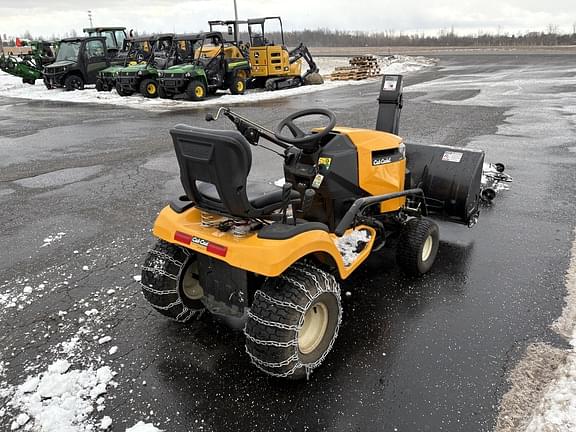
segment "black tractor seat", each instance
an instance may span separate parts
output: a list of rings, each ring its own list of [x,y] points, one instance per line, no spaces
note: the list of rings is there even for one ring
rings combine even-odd
[[[198,208],[242,218],[261,218],[287,206],[290,201],[301,196],[294,190],[288,196],[283,198],[282,190],[269,184],[253,182],[248,183],[247,178],[251,169],[252,157],[250,145],[244,136],[237,131],[227,130],[215,130],[177,124],[170,132],[172,136],[180,169],[181,181],[187,196]]]
[[[282,190],[277,186],[266,183],[248,181],[246,193],[249,201],[254,208],[262,208],[282,202]],[[211,200],[221,202],[220,197],[216,188],[213,184],[198,181],[196,184],[197,188],[201,194]],[[297,199],[301,196],[297,191],[291,190],[290,200]]]

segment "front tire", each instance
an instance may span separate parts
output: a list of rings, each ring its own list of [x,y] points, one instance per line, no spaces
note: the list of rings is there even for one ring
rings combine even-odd
[[[146,97],[149,98],[154,98],[158,97],[158,82],[154,79],[144,79],[141,83],[139,89],[141,94]]]
[[[201,101],[205,99],[207,92],[206,85],[205,87],[204,83],[198,80],[193,80],[187,85],[186,93],[190,100],[195,101]]]
[[[427,219],[421,218],[415,218],[408,221],[402,229],[398,242],[396,259],[399,266],[406,274],[416,276],[427,273],[431,268],[435,260],[439,245],[439,230],[437,224]]]
[[[124,90],[120,84],[116,84],[116,90],[119,96],[126,97],[126,96],[130,96],[134,93],[131,91]]]
[[[84,88],[84,80],[80,76],[72,74],[72,75],[67,76],[64,82],[64,87],[66,91],[83,90]]]
[[[196,255],[187,249],[164,241],[158,241],[154,248],[150,250],[142,269],[141,287],[144,297],[158,312],[178,322],[186,322],[195,317],[199,317],[204,311],[204,305],[202,304],[203,290],[199,283]]]
[[[306,377],[321,364],[331,349],[337,336],[341,321],[342,311],[339,285],[333,276],[314,266],[299,263],[286,270],[280,277],[269,278],[261,288],[255,292],[254,298],[245,328],[246,342],[246,351],[255,366],[267,374],[292,379],[300,379]]]
[[[245,79],[241,75],[237,74],[232,81],[232,82],[230,86],[230,90],[231,94],[236,95],[240,95],[245,93],[246,87],[246,83]]]
[[[159,86],[158,89],[158,97],[161,99],[173,99],[173,95],[172,94],[168,94],[165,89],[161,86]]]

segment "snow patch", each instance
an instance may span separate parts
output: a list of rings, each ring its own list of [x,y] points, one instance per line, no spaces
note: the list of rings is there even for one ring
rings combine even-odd
[[[53,242],[61,240],[66,234],[65,232],[59,232],[59,233],[52,235],[50,235],[43,239],[44,244],[40,247],[42,248],[51,245]]]
[[[163,432],[163,430],[157,428],[152,424],[139,421],[137,424],[130,428],[126,429],[126,432]]]
[[[7,405],[20,414],[12,421],[12,429],[15,430],[30,422],[30,429],[46,432],[86,432],[94,429],[93,421],[89,417],[94,410],[94,400],[102,394],[106,393],[106,389],[114,376],[109,366],[105,366],[95,370],[91,367],[86,370],[70,369],[71,365],[67,360],[57,360],[44,371],[37,375],[29,377],[24,383],[14,389],[13,394]]]
[[[24,85],[20,79],[0,71],[0,91],[3,96],[28,99],[115,105],[154,111],[164,111],[180,109],[200,108],[217,105],[230,105],[242,103],[282,99],[290,96],[332,89],[343,86],[360,85],[380,80],[378,77],[361,81],[328,81],[320,85],[312,85],[270,92],[260,89],[250,90],[243,95],[233,95],[219,92],[217,97],[208,98],[204,101],[196,102],[180,99],[173,100],[165,99],[149,99],[139,95],[135,95],[128,97],[121,97],[115,91],[109,92],[96,92],[92,86],[87,86],[86,90],[69,92],[62,89],[47,90],[38,80],[38,86]],[[435,60],[422,57],[396,56],[386,56],[380,58],[381,64],[381,72],[397,74],[414,72],[435,64]],[[314,60],[320,65],[321,73],[325,75],[330,74],[336,66],[344,62],[347,63],[349,58],[335,57],[318,57]]]
[[[339,238],[333,239],[342,257],[345,266],[350,266],[356,260],[366,244],[369,242],[371,237],[368,231],[364,230],[360,230],[358,231],[354,230],[349,233]]]

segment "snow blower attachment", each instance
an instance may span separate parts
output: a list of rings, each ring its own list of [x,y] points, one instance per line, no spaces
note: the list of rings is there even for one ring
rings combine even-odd
[[[407,162],[406,183],[407,187],[421,188],[426,198],[426,205],[429,216],[445,219],[449,221],[473,226],[477,222],[481,198],[481,185],[484,151],[446,146],[428,145],[406,143],[406,156]],[[402,106],[402,77],[398,75],[385,75],[383,79],[379,97],[379,110],[377,120],[376,129],[396,134],[398,133],[400,113]]]
[[[398,266],[407,274],[417,276],[429,272],[437,255],[439,240],[438,226],[427,215],[433,208],[429,194],[443,200],[442,211],[450,214],[459,222],[467,223],[475,214],[479,188],[482,153],[467,152],[457,161],[446,162],[469,170],[466,176],[462,170],[452,182],[453,191],[436,190],[446,185],[438,180],[440,165],[428,162],[413,182],[407,172],[406,148],[401,138],[391,133],[372,130],[337,127],[335,114],[325,109],[309,109],[289,115],[272,131],[226,108],[220,108],[215,116],[208,114],[205,120],[213,122],[225,116],[236,126],[236,131],[177,125],[170,131],[175,147],[184,194],[164,208],[156,219],[152,233],[160,240],[147,256],[142,272],[142,289],[145,297],[157,311],[177,321],[185,322],[206,312],[245,319],[246,352],[255,366],[269,375],[294,379],[306,377],[321,364],[331,349],[337,336],[342,316],[339,281],[347,278],[374,252],[384,247],[394,250]],[[283,158],[285,182],[282,187],[248,181],[252,161],[251,146],[259,145],[263,139],[279,147],[277,154]],[[387,110],[388,119],[381,118],[382,123],[397,129],[400,105],[396,102],[396,109]],[[451,204],[451,197],[465,196],[474,189],[477,194],[464,203]],[[321,127],[310,130],[303,125],[312,117]],[[401,90],[394,98],[401,102]]]

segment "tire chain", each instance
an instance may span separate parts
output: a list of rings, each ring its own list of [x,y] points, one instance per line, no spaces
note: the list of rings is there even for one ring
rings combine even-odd
[[[245,350],[251,359],[252,363],[260,370],[269,375],[281,378],[285,378],[293,374],[299,369],[304,367],[308,379],[313,370],[321,364],[331,350],[337,337],[342,318],[342,311],[340,307],[335,332],[327,348],[318,360],[312,363],[303,363],[299,360],[298,353],[298,339],[297,337],[291,341],[282,343],[276,341],[255,339],[246,333],[246,326],[243,331],[248,339],[258,344],[283,348],[290,346],[295,346],[295,353],[284,361],[272,363],[261,360],[252,354],[246,346]],[[300,263],[294,267],[301,271],[312,279],[316,286],[316,294],[312,296],[302,283],[291,278],[283,276],[281,278],[293,284],[302,290],[309,299],[308,303],[303,307],[298,306],[288,302],[282,302],[271,297],[262,292],[260,295],[266,300],[281,306],[293,307],[300,312],[303,308],[305,312],[311,305],[317,297],[326,292],[331,292],[335,294],[338,300],[339,305],[341,301],[341,297],[338,284],[334,276],[313,266],[304,263]],[[299,332],[303,324],[305,313],[302,312],[298,326],[292,326],[272,321],[268,321],[256,316],[249,311],[248,316],[263,325],[285,329],[292,330]],[[263,368],[278,368],[287,366],[292,362],[296,363],[289,371],[282,373],[275,373]],[[317,277],[319,270],[329,289],[323,290]]]
[[[173,263],[178,269],[178,274],[176,275],[169,273],[162,269],[142,266],[142,269],[158,275],[167,277],[176,281],[178,281],[181,273],[184,267],[184,263],[175,259],[166,253],[153,249],[149,249],[149,252],[164,260]],[[186,322],[196,315],[196,319],[200,319],[205,310],[194,310],[183,305],[183,309],[181,313],[176,316],[175,321],[180,322]],[[162,291],[151,288],[140,282],[142,288],[156,295],[177,294],[177,290],[170,290]],[[181,299],[180,299],[165,306],[151,305],[158,310],[167,310],[182,303]],[[184,248],[180,250],[186,255],[186,259],[190,256],[190,252]],[[185,319],[180,318],[187,312],[190,312]]]
[[[185,264],[175,259],[169,255],[163,252],[159,251],[155,249],[150,249],[149,252],[163,259],[172,263],[178,267],[180,268]],[[185,251],[185,248],[181,250]]]

